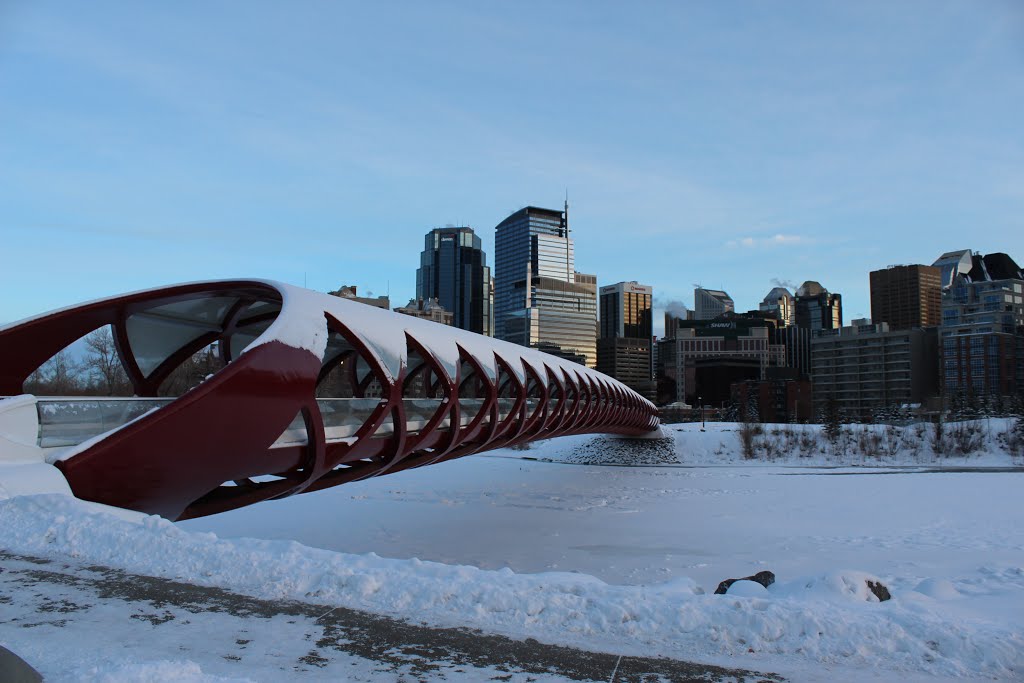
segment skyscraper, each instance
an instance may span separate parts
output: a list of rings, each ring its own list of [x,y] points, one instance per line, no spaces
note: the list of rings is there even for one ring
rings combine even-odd
[[[1009,396],[1024,390],[1024,272],[1013,259],[1003,252],[985,255],[973,254],[969,264],[960,262],[942,298],[942,324],[940,331],[944,391],[946,395],[961,394]],[[943,255],[937,263],[941,263],[948,255]]]
[[[597,348],[597,369],[620,381],[650,399],[654,400],[655,388],[653,373],[651,340],[653,335],[652,312],[652,288],[633,281],[600,287],[600,335]]]
[[[425,247],[421,254],[421,264],[417,271],[417,299],[428,301],[435,298],[443,308],[453,314],[453,326],[493,337],[493,319],[490,286],[490,269],[486,264],[486,256],[481,247],[481,240],[470,227],[447,227],[434,229],[425,236]]]
[[[782,327],[786,327],[795,324],[795,317],[794,296],[784,287],[775,287],[770,291],[759,305],[759,310],[770,314],[776,318]]]
[[[704,320],[713,319],[726,312],[734,312],[734,303],[730,296],[725,292],[721,290],[711,290],[700,287],[696,287],[694,292],[695,302],[695,319],[700,320]]]
[[[530,206],[513,213],[496,226],[495,245],[495,299],[494,304],[495,336],[511,342],[540,349],[592,367],[596,367],[596,283],[592,277],[580,276],[581,282],[576,281],[573,246],[569,233],[567,204],[564,212]]]
[[[966,275],[970,273],[973,266],[973,259],[971,250],[955,250],[941,255],[932,265],[940,269],[941,275],[941,286],[944,291],[950,288],[957,275]]]
[[[870,272],[871,315],[873,324],[888,323],[890,329],[894,331],[941,325],[941,272],[939,267],[919,265],[901,265]]]
[[[830,329],[839,329],[843,326],[842,321],[841,294],[831,294],[816,281],[806,281],[797,289],[795,297],[795,322],[798,327],[813,331]]]

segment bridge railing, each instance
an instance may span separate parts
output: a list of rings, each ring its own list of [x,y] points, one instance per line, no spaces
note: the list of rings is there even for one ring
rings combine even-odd
[[[96,398],[68,397],[49,397],[38,399],[36,404],[39,424],[38,445],[43,448],[75,446],[94,437],[124,425],[171,402],[174,398],[152,398],[118,397]]]
[[[43,397],[36,401],[39,423],[38,445],[43,448],[71,447],[122,426],[172,402],[175,398],[111,397],[107,398],[61,397]],[[337,443],[352,439],[360,427],[366,423],[380,403],[378,398],[321,398],[316,401],[323,419],[326,442]],[[415,434],[424,428],[441,406],[442,399],[406,398],[403,402],[406,418],[406,433]],[[308,442],[305,423],[300,413],[271,447],[299,446]],[[468,426],[483,407],[484,399],[459,398],[460,427]],[[507,416],[514,408],[515,398],[498,398],[499,416]],[[373,437],[387,437],[394,433],[394,425],[386,420],[374,433]],[[538,402],[535,398],[524,401],[527,414],[532,414]],[[451,417],[444,417],[438,428],[443,431],[451,428]],[[553,410],[558,401],[549,401]]]

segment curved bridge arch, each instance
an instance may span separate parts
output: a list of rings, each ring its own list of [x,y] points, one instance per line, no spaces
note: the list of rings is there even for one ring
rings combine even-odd
[[[121,415],[137,415],[136,419],[100,420],[99,427],[78,416],[87,413],[83,401],[100,404],[117,400],[38,397],[40,450],[62,471],[77,497],[177,519],[217,513],[261,501],[321,489],[369,477],[432,464],[499,447],[570,434],[605,432],[639,436],[658,428],[656,407],[624,385],[591,369],[542,352],[332,296],[269,281],[241,280],[193,283],[128,294],[56,311],[0,328],[0,395],[20,395],[29,376],[61,349],[91,331],[110,325],[117,353],[137,397],[120,404]],[[215,347],[224,366],[177,397],[159,397],[176,367],[201,349]]]

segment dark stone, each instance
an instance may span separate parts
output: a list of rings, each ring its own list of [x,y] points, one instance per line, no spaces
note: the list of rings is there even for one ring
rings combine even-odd
[[[891,599],[891,595],[886,586],[881,583],[870,580],[866,580],[866,584],[869,589],[878,599],[881,602]]]
[[[769,571],[762,571],[754,575],[737,579],[728,579],[721,582],[716,589],[715,594],[726,594],[730,586],[737,581],[743,580],[747,580],[756,582],[767,588],[775,582],[775,576],[773,572]]]
[[[21,658],[6,648],[0,646],[0,680],[10,683],[38,683],[43,680],[41,675],[33,668]]]

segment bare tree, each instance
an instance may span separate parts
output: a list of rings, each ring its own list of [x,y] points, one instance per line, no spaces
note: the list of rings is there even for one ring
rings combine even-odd
[[[98,385],[98,390],[107,395],[114,395],[122,392],[128,383],[127,377],[119,359],[112,335],[108,326],[96,330],[85,337],[86,354],[83,363],[83,369],[90,373],[93,383]]]
[[[98,384],[98,390],[109,396],[131,394],[131,386],[126,373],[119,358],[112,334],[109,327],[104,327],[94,331],[85,337],[86,353],[82,366],[85,371],[89,373],[94,384]]]
[[[84,388],[81,380],[80,369],[75,363],[67,349],[63,349],[44,363],[26,379],[23,387],[26,392],[40,395],[63,396],[80,394]]]
[[[179,396],[201,384],[207,377],[215,373],[223,367],[216,345],[211,345],[193,354],[172,371],[159,387],[159,396]]]

